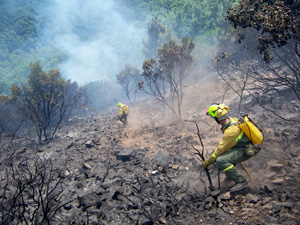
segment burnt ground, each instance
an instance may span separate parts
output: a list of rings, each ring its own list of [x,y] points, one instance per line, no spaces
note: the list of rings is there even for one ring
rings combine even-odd
[[[221,95],[195,102],[189,107],[185,106],[183,122],[173,122],[160,105],[148,100],[130,108],[129,125],[125,128],[115,119],[118,112],[117,107],[105,112],[93,112],[81,117],[74,118],[60,130],[54,140],[34,148],[22,139],[22,145],[8,161],[6,153],[2,152],[1,175],[2,191],[7,181],[6,173],[12,160],[16,165],[23,159],[34,162],[38,158],[51,161],[54,171],[62,181],[62,190],[56,202],[67,203],[55,212],[55,224],[186,224],[300,224],[300,194],[299,187],[300,177],[299,128],[285,121],[281,121],[268,114],[253,102],[249,101],[246,105],[248,114],[264,131],[265,139],[262,150],[259,154],[244,163],[250,174],[251,179],[238,164],[239,170],[248,180],[248,187],[242,191],[234,194],[228,191],[228,187],[231,183],[225,180],[225,175],[219,172],[217,166],[210,166],[210,173],[213,181],[214,191],[209,190],[207,177],[201,166],[201,162],[194,148],[202,150],[195,123],[184,120],[195,121],[199,127],[206,154],[210,155],[218,143],[222,135],[217,124],[205,115],[205,109],[210,103],[220,99]],[[234,112],[237,100],[233,97],[226,102]],[[15,188],[8,188],[6,196],[13,195]],[[2,195],[2,201],[7,199]]]

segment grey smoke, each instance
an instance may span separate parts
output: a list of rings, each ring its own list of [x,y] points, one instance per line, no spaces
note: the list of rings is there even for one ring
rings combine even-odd
[[[82,85],[92,81],[107,80],[111,82],[115,81],[115,76],[128,64],[132,66],[140,68],[143,62],[142,45],[142,41],[146,36],[146,23],[141,27],[135,26],[133,22],[126,21],[120,12],[116,10],[117,6],[114,1],[100,0],[54,0],[48,8],[44,11],[51,19],[47,26],[43,35],[45,40],[52,40],[57,47],[67,54],[67,62],[58,66],[63,76]]]

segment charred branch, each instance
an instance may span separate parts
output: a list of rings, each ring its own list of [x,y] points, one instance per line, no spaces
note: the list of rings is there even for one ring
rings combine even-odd
[[[200,130],[198,125],[197,122],[188,120],[184,120],[187,122],[193,122],[195,124],[197,131],[197,135],[199,139],[200,143],[202,147],[202,150],[201,151],[196,148],[192,145],[191,144],[192,148],[196,151],[195,155],[196,153],[200,158],[203,161],[201,162],[205,161],[204,152],[205,148],[200,134]],[[208,168],[205,169],[205,170],[209,183],[209,188],[210,190],[214,190],[214,189],[211,178]]]

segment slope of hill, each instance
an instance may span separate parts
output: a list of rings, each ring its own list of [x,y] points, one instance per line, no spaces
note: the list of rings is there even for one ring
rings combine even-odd
[[[299,168],[300,164],[299,143],[296,139],[286,142],[293,132],[299,132],[297,126],[293,129],[287,129],[288,124],[276,120],[262,111],[251,100],[247,106],[250,114],[257,123],[263,126],[265,137],[263,150],[258,155],[244,163],[251,175],[251,180],[238,164],[239,171],[247,177],[249,184],[246,189],[235,194],[228,193],[227,182],[223,173],[219,173],[217,167],[211,166],[210,171],[215,189],[209,192],[207,178],[201,167],[201,162],[192,146],[201,150],[196,128],[194,123],[184,121],[176,123],[172,122],[170,116],[162,110],[160,104],[150,101],[131,107],[128,127],[123,127],[115,118],[118,112],[118,108],[99,114],[94,112],[84,117],[74,118],[60,130],[55,140],[37,147],[32,147],[23,140],[19,141],[23,146],[8,158],[4,151],[1,155],[1,190],[3,203],[9,208],[9,196],[13,196],[19,188],[8,182],[12,162],[16,165],[15,172],[25,168],[34,171],[36,159],[51,160],[53,180],[62,179],[62,189],[51,202],[48,212],[55,212],[56,224],[205,224],[300,224],[300,197],[298,183],[300,179]],[[218,92],[195,102],[196,95],[185,106],[185,119],[195,121],[199,126],[205,148],[208,156],[217,145],[222,135],[217,124],[203,113],[211,102],[219,101],[222,97],[221,86]],[[204,86],[191,87],[193,94],[207,93],[213,88],[208,83]],[[236,98],[232,97],[225,102],[234,110]],[[30,189],[23,195],[30,198]],[[29,204],[28,209],[33,210],[34,204]],[[49,182],[51,187],[56,186]]]

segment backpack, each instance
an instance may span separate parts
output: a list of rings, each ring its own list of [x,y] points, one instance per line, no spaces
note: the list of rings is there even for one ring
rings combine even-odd
[[[239,120],[239,121],[234,124],[238,124],[241,130],[245,133],[247,137],[251,140],[252,144],[262,144],[263,140],[264,140],[263,133],[259,128],[248,116],[249,115],[243,115]]]
[[[129,109],[127,105],[124,105],[122,108],[124,113],[127,115],[128,115],[129,111]]]

